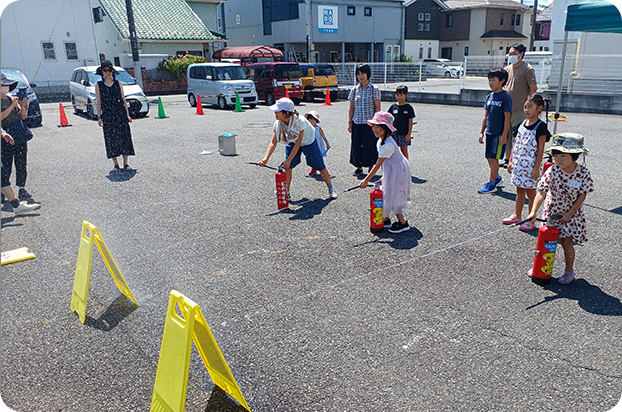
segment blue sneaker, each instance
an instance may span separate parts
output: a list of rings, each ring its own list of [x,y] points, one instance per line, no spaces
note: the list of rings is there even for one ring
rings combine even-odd
[[[502,180],[502,176],[499,174],[498,174],[494,181],[495,188]]]
[[[493,182],[488,181],[480,190],[479,188],[478,193],[482,194],[491,192],[495,190],[496,188],[496,184]]]

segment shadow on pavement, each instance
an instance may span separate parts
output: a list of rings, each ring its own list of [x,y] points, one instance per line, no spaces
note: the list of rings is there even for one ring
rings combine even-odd
[[[87,326],[104,331],[110,331],[135,310],[139,307],[124,295],[120,294],[110,305],[107,309],[97,320],[87,315],[84,324]]]
[[[132,171],[126,171],[110,172],[106,177],[112,182],[120,182],[127,181],[134,177],[138,171],[134,170],[130,170]]]
[[[417,184],[423,184],[427,182],[427,180],[418,178],[419,177],[411,176],[411,179],[412,183]]]
[[[219,386],[215,386],[209,399],[206,407],[204,412],[249,412],[241,406],[235,401],[230,398]]]
[[[354,246],[354,247],[358,247],[369,244],[373,244],[384,243],[395,249],[404,250],[412,249],[418,246],[418,241],[423,238],[423,234],[415,227],[411,226],[411,229],[405,232],[395,234],[388,232],[388,230],[376,235],[377,239],[362,243]]]
[[[290,217],[290,220],[307,220],[311,219],[315,216],[321,214],[323,208],[329,204],[333,200],[329,199],[319,199],[319,198],[311,200],[304,198],[297,201],[289,202],[293,205],[301,204],[302,207],[294,210],[290,209],[284,212],[294,215]]]
[[[565,299],[576,300],[581,308],[588,312],[598,315],[609,316],[622,316],[622,304],[619,298],[609,295],[601,290],[598,286],[591,284],[584,279],[578,279],[569,285],[562,285],[554,280],[543,288],[557,294],[556,295],[547,297],[542,301],[530,306],[525,309],[528,310],[540,305],[562,298]]]

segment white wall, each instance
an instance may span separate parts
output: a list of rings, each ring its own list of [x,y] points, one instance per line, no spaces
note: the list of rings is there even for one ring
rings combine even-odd
[[[8,5],[4,10],[0,19],[1,58],[3,67],[14,67],[23,71],[31,83],[35,83],[39,86],[56,85],[60,82],[68,83],[73,69],[83,65],[86,58],[97,59],[98,54],[95,44],[92,22],[92,12],[89,3],[79,0],[19,0]],[[54,42],[56,61],[44,61],[41,41]],[[64,41],[77,43],[78,61],[68,61],[65,54]]]
[[[428,48],[431,48],[431,58],[439,58],[439,40],[424,40],[408,39],[404,41],[404,48],[403,53],[411,58],[416,61],[419,60],[419,49],[423,47],[423,59],[428,58]]]

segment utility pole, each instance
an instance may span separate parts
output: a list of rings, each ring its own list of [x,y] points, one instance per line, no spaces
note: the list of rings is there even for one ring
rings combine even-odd
[[[536,34],[536,26],[538,10],[538,0],[534,0],[533,11],[532,22],[530,39],[528,51],[533,51],[534,47],[534,42]]]
[[[132,4],[132,0],[125,0],[126,4],[127,15],[129,30],[132,55],[134,66],[134,74],[138,84],[143,89],[142,73],[140,65],[138,48],[138,44],[133,13]]]

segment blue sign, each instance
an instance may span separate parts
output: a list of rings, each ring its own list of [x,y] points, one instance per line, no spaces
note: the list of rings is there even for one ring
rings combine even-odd
[[[338,8],[335,6],[318,6],[318,33],[338,33]]]

